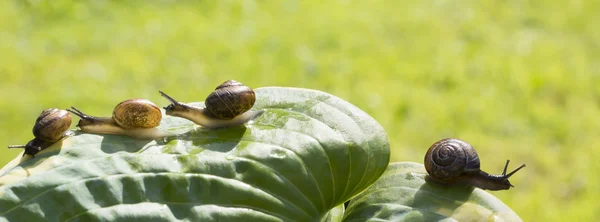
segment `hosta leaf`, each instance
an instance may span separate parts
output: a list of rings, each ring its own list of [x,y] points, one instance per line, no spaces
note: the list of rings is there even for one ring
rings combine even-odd
[[[521,219],[508,207],[498,199],[489,193],[478,188],[468,187],[442,186],[425,182],[426,170],[422,164],[407,162],[391,163],[385,172],[375,184],[359,195],[351,200],[345,214],[344,221],[520,221]]]
[[[341,222],[343,218],[344,214],[344,204],[341,204],[337,206],[329,211],[326,216],[321,219],[321,222]]]
[[[155,140],[138,140],[116,135],[97,135],[78,132],[34,156],[18,157],[0,171],[0,219],[14,221],[50,221],[122,220],[127,221],[183,220],[198,221],[316,221],[325,217],[330,210],[367,188],[383,173],[389,161],[389,146],[383,129],[375,120],[354,106],[336,97],[319,91],[291,88],[268,87],[256,89],[257,99],[254,109],[265,109],[265,113],[253,122],[244,126],[214,130],[206,130],[185,119],[164,116],[159,128],[179,135]],[[203,103],[192,103],[199,106]]]

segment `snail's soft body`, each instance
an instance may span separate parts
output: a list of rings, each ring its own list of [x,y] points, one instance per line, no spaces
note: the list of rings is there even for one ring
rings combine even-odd
[[[163,137],[171,135],[171,134],[160,130],[156,127],[159,125],[162,118],[162,114],[159,107],[150,101],[145,99],[129,99],[118,104],[113,111],[113,117],[97,117],[88,115],[74,107],[69,111],[81,118],[77,125],[83,132],[102,134],[124,135],[139,139],[151,139]]]
[[[506,174],[507,167],[510,161],[507,160],[503,173],[499,175],[488,174],[480,169],[480,161],[477,153],[471,145],[464,141],[452,138],[448,138],[439,141],[433,144],[428,150],[424,160],[426,169],[429,175],[428,178],[440,184],[449,185],[467,185],[489,190],[506,190],[514,186],[509,182],[508,178],[526,165],[524,164],[510,173]]]
[[[193,122],[206,128],[212,129],[229,127],[233,126],[242,125],[247,122],[261,115],[265,111],[247,111],[230,119],[222,119],[215,117],[205,109],[188,105],[183,103],[187,108],[175,109],[167,109],[166,114],[169,115],[184,118],[192,121]]]
[[[264,113],[264,110],[250,110],[254,104],[255,100],[255,94],[252,89],[234,80],[228,80],[217,87],[205,100],[205,108],[192,106],[179,102],[163,92],[159,91],[163,97],[169,100],[171,104],[164,108],[167,115],[179,117],[187,119],[203,127],[211,129],[228,127],[242,125],[258,117]]]
[[[162,131],[157,128],[124,128],[118,125],[112,118],[100,117],[91,118],[90,116],[86,116],[80,120],[80,122],[76,125],[84,132],[102,134],[121,135],[125,135],[133,138],[142,139],[150,139],[164,137],[170,135]]]
[[[25,148],[24,155],[29,154],[33,156],[40,151],[55,143],[65,137],[67,131],[70,126],[72,119],[69,112],[55,108],[51,108],[43,111],[37,119],[32,130],[35,137],[25,145],[17,145],[9,146],[9,148]]]

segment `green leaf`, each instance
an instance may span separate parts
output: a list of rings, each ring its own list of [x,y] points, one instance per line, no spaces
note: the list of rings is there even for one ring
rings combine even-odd
[[[508,207],[498,199],[489,193],[478,188],[469,187],[443,186],[436,184],[426,183],[425,178],[427,174],[423,164],[408,162],[399,162],[390,164],[385,172],[375,184],[365,191],[351,200],[346,210],[344,221],[436,221],[522,221],[519,217]]]
[[[341,222],[343,219],[345,208],[344,204],[341,204],[337,206],[329,211],[327,215],[321,219],[321,222]]]
[[[330,216],[329,211],[367,188],[383,173],[389,162],[389,146],[385,132],[377,122],[358,108],[334,96],[319,91],[291,88],[268,87],[256,89],[257,99],[254,109],[265,109],[265,114],[245,126],[214,130],[206,130],[185,119],[164,116],[159,128],[180,134],[177,136],[154,140],[136,140],[124,136],[87,134],[79,132],[40,152],[34,157],[18,157],[0,171],[0,220],[21,221],[26,214],[27,221],[63,221],[114,220],[137,221],[164,220],[219,221],[315,221]],[[202,102],[192,104],[202,106]]]

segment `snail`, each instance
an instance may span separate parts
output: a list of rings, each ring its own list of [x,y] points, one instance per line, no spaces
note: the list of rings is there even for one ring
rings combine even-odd
[[[24,148],[24,155],[29,154],[33,157],[39,152],[65,137],[72,120],[71,115],[67,111],[54,108],[44,109],[36,120],[32,131],[35,137],[25,145],[12,145],[7,148]]]
[[[150,101],[146,99],[129,99],[120,103],[114,108],[112,117],[98,117],[87,115],[73,106],[67,110],[81,118],[77,125],[83,132],[105,134],[124,135],[139,139],[152,139],[172,135],[156,128],[160,123],[162,116],[160,108]]]
[[[159,91],[162,96],[169,100],[171,104],[164,108],[167,115],[179,117],[187,119],[206,128],[212,129],[235,126],[244,124],[258,117],[264,113],[264,110],[255,111],[250,110],[254,104],[255,100],[255,94],[252,89],[234,80],[228,80],[220,85],[206,98],[205,103],[206,108],[201,108],[195,107],[179,102],[163,92]]]
[[[507,160],[502,175],[492,175],[480,170],[480,163],[478,155],[473,147],[466,142],[458,139],[451,138],[447,138],[434,143],[428,150],[425,156],[425,168],[429,175],[428,178],[438,183],[448,185],[468,185],[489,190],[507,190],[514,186],[508,180],[512,175],[527,165],[524,164],[507,174],[506,172],[510,160]]]

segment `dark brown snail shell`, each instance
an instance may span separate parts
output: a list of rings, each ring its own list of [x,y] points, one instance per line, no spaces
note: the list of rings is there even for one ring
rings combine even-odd
[[[504,190],[514,186],[509,182],[508,178],[526,165],[524,164],[510,173],[506,174],[507,167],[510,161],[507,161],[502,175],[492,175],[480,170],[480,160],[476,151],[471,145],[464,141],[452,138],[447,138],[434,143],[428,150],[424,159],[426,171],[428,172],[428,179],[440,184],[449,185],[468,185],[490,190]]]
[[[72,120],[70,113],[65,110],[55,109],[57,108],[51,108],[42,111],[41,115],[36,120],[32,131],[35,137],[34,139],[30,141],[25,145],[17,145],[9,146],[9,148],[25,148],[24,155],[27,154],[34,156],[40,151],[48,147],[63,138],[71,124]]]
[[[475,172],[480,170],[480,164],[478,155],[473,147],[469,144],[461,140],[455,139],[444,139],[433,144],[428,150],[425,157],[425,167],[430,176],[441,181],[450,181],[470,172]]]
[[[60,110],[55,108],[51,108],[43,111],[37,119],[32,130],[34,136],[39,139],[46,141],[54,142],[62,138],[70,126],[72,121],[70,113],[65,110]]]
[[[255,94],[252,89],[234,80],[228,80],[218,86],[213,92],[209,94],[205,101],[206,108],[210,111],[210,113],[216,117],[223,119],[231,119],[251,109],[255,102]]]

